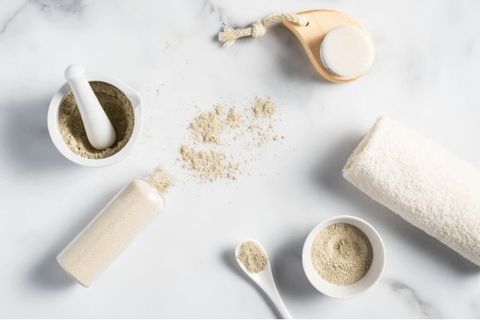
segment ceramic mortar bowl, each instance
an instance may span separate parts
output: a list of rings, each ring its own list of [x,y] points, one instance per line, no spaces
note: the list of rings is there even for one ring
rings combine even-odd
[[[69,84],[65,83],[54,95],[50,103],[48,113],[48,128],[50,136],[54,144],[61,154],[73,162],[85,166],[98,167],[111,165],[125,158],[132,150],[138,141],[140,136],[143,122],[143,104],[142,99],[139,93],[120,80],[111,76],[95,73],[87,73],[85,75],[88,81],[101,81],[113,85],[123,92],[131,102],[134,110],[134,128],[131,137],[125,146],[115,154],[109,157],[101,159],[90,159],[82,157],[74,153],[66,144],[61,135],[59,125],[59,115],[60,107],[65,97],[71,90]]]
[[[386,261],[386,256],[384,244],[379,234],[370,224],[363,220],[353,216],[344,215],[334,217],[326,220],[319,224],[311,231],[306,240],[303,249],[302,257],[303,267],[307,277],[311,283],[317,290],[326,295],[336,298],[351,298],[359,295],[375,284],[380,278],[383,272]],[[372,245],[373,255],[373,261],[366,275],[356,283],[349,285],[336,285],[328,282],[321,277],[315,270],[312,262],[311,253],[313,243],[315,238],[321,230],[335,223],[344,223],[352,225],[361,230],[367,237]]]

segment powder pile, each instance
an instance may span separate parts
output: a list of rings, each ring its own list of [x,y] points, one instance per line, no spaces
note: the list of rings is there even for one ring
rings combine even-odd
[[[71,91],[66,95],[60,107],[59,114],[59,128],[63,139],[69,148],[76,154],[82,157],[90,159],[100,159],[109,157],[120,151],[128,142],[133,132],[134,126],[134,111],[130,101],[123,92],[114,86],[104,82],[98,82],[89,82],[96,96],[113,126],[116,132],[116,140],[112,146],[104,150],[98,150],[93,147],[88,140],[82,119],[74,96]]]
[[[371,265],[373,258],[373,251],[370,241],[362,231],[356,227],[345,223],[336,223],[320,231],[314,240],[311,253],[313,266],[317,272],[322,278],[331,283],[337,285],[349,285],[355,283],[365,276]]]
[[[182,163],[182,167],[186,169],[201,182],[212,182],[219,179],[225,179],[236,180],[243,164],[248,163],[247,159],[242,159],[242,150],[262,147],[267,141],[279,141],[278,136],[272,134],[273,126],[273,116],[276,109],[270,100],[256,97],[253,106],[246,107],[239,111],[234,107],[230,107],[227,112],[219,105],[215,105],[211,111],[202,113],[192,120],[188,127],[191,131],[191,140],[189,145],[181,145],[179,159]]]
[[[260,246],[256,243],[252,241],[246,241],[241,244],[239,249],[237,258],[245,267],[249,273],[257,273],[263,270],[268,262],[268,259],[265,253]]]
[[[225,122],[222,116],[224,115],[223,109],[219,106],[215,106],[214,110],[210,112],[202,114],[195,118],[188,128],[191,129],[196,139],[206,143],[213,143],[220,144],[220,134],[223,130],[225,126]]]
[[[188,164],[188,168],[196,173],[196,176],[202,181],[213,181],[222,178],[226,178],[236,180],[235,174],[239,168],[239,164],[226,160],[226,155],[212,150],[208,151],[200,151],[187,147],[189,146],[182,145],[180,151],[182,161]]]
[[[242,122],[242,115],[237,112],[236,111],[234,108],[231,108],[228,113],[227,116],[226,121],[228,126],[232,128],[239,128]]]
[[[257,97],[255,99],[255,103],[252,109],[256,118],[263,117],[270,117],[274,114],[275,110],[274,106],[270,100],[263,100]]]

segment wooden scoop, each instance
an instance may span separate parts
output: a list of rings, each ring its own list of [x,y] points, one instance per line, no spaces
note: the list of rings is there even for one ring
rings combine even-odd
[[[305,27],[289,21],[282,21],[282,23],[294,33],[301,43],[311,62],[319,74],[326,79],[332,82],[341,83],[350,82],[360,78],[363,74],[359,76],[351,78],[343,77],[333,73],[325,67],[320,54],[320,47],[323,40],[327,33],[334,28],[341,25],[349,25],[357,28],[361,31],[371,40],[371,37],[366,29],[361,26],[358,21],[344,13],[337,11],[320,9],[322,10],[314,10],[298,13],[298,15],[306,18],[309,22]]]

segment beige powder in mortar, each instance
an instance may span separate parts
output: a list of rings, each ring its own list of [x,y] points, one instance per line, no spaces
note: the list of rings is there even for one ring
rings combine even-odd
[[[342,223],[335,223],[320,231],[314,240],[311,253],[312,261],[314,267],[317,272],[322,278],[331,283],[337,285],[349,285],[355,283],[365,276],[371,266],[373,259],[373,252],[371,244],[366,235],[359,229],[353,225]]]
[[[59,114],[59,126],[62,137],[69,148],[76,154],[82,157],[90,159],[100,159],[109,157],[120,151],[128,142],[133,132],[134,126],[134,111],[131,103],[124,93],[114,86],[104,82],[92,81],[90,85],[116,131],[116,140],[112,146],[104,150],[98,150],[93,147],[88,140],[82,119],[74,96],[71,91],[66,95],[60,107]]]

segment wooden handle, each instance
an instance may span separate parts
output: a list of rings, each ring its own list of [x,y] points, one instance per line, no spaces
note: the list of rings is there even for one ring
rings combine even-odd
[[[332,82],[341,83],[351,82],[361,77],[362,75],[352,78],[346,78],[332,73],[326,68],[321,59],[320,52],[320,46],[326,34],[335,27],[341,25],[350,25],[359,29],[371,38],[367,30],[360,25],[355,19],[342,12],[331,10],[323,10],[314,10],[298,13],[298,15],[305,17],[309,22],[307,26],[303,26],[287,21],[282,22],[286,27],[292,31],[299,40],[307,54],[311,62],[319,74],[326,79]]]

